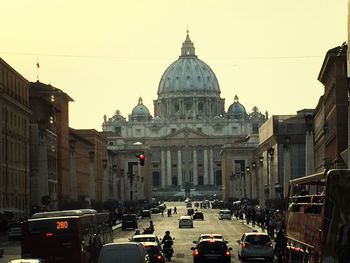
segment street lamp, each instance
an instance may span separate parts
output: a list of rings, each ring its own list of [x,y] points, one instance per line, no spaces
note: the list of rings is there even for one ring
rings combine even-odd
[[[283,147],[285,150],[289,150],[291,140],[290,136],[285,136],[284,138],[284,142]]]
[[[250,171],[250,167],[248,165],[246,168],[246,172],[249,173]]]
[[[273,159],[274,155],[274,148],[270,147],[268,150],[268,153],[271,159]]]
[[[261,156],[259,158],[259,164],[262,168],[264,162],[264,158],[265,157]]]
[[[256,168],[256,164],[257,163],[253,162],[251,164],[253,170],[257,169]]]
[[[103,164],[103,168],[107,168],[107,159],[103,159],[102,162]]]

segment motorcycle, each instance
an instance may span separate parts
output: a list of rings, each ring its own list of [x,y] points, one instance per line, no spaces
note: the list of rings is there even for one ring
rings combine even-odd
[[[171,257],[173,256],[174,251],[172,247],[173,243],[173,240],[166,240],[163,245],[163,251],[165,258],[169,261],[171,261]]]

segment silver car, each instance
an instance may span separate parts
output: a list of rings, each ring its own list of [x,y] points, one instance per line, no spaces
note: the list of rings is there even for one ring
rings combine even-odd
[[[150,259],[148,254],[145,248],[142,243],[136,242],[121,242],[117,243],[110,243],[103,245],[98,259],[98,263],[127,263],[131,262],[136,263],[149,263]]]
[[[219,220],[227,219],[230,220],[232,219],[232,215],[230,210],[220,210],[219,213]]]
[[[238,259],[245,260],[253,258],[261,258],[267,261],[272,261],[274,256],[274,252],[272,242],[270,238],[266,233],[258,232],[249,232],[243,234],[240,240],[236,241],[239,243],[238,252]]]
[[[194,228],[193,227],[193,221],[191,216],[180,216],[179,221],[179,228],[186,227]]]

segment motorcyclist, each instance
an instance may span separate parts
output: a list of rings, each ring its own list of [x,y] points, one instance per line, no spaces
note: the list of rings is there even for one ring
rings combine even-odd
[[[274,253],[278,260],[278,262],[282,262],[283,260],[284,252],[286,248],[287,244],[287,239],[285,236],[284,230],[285,229],[281,228],[277,235],[275,239],[275,243]]]
[[[166,255],[166,258],[169,254],[171,255],[167,257],[170,259],[173,254],[173,250],[172,247],[173,243],[173,239],[170,235],[170,231],[166,231],[164,236],[161,242],[162,245],[163,243],[163,251]]]

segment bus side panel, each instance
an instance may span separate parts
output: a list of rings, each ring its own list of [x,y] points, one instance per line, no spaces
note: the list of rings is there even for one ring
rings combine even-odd
[[[329,260],[334,260],[334,262],[339,262],[339,259],[346,260],[350,260],[348,257],[350,244],[350,190],[350,170],[331,170],[328,174],[326,192],[326,200],[324,214],[323,234],[322,239],[321,262]]]
[[[297,240],[315,247],[316,250],[320,245],[320,228],[322,219],[321,215],[317,214],[313,214],[300,212],[288,212],[286,219],[287,224],[286,233],[287,236]]]

